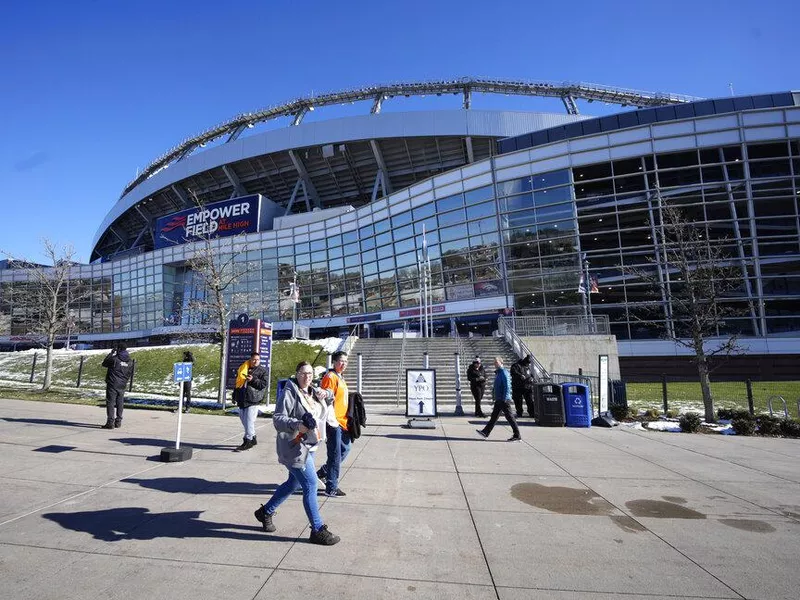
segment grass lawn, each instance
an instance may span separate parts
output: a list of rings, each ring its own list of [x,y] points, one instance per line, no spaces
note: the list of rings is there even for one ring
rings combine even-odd
[[[33,383],[29,384],[34,351],[0,353],[0,394],[4,397],[44,401],[75,402],[87,404],[104,403],[105,378],[106,370],[100,365],[108,350],[74,351],[55,351],[53,361],[53,390],[43,394],[37,387],[43,384],[45,352],[39,349]],[[193,370],[193,398],[216,398],[219,375],[219,347],[213,343],[145,348],[132,348],[128,350],[136,363],[132,392],[128,395],[153,394],[178,397],[178,385],[172,381],[173,363],[181,361],[185,350],[191,350],[195,358]],[[270,401],[274,404],[277,380],[294,375],[296,364],[305,360],[324,367],[328,356],[320,352],[321,346],[299,342],[280,341],[273,343],[270,394]],[[80,388],[76,387],[78,372],[82,357],[83,363]]]
[[[765,381],[752,383],[753,402],[756,413],[768,413],[768,399],[772,396],[782,396],[786,402],[791,417],[799,419],[797,402],[800,398],[800,381]],[[669,408],[681,412],[693,411],[703,413],[702,395],[699,382],[667,382],[667,394]],[[711,387],[715,408],[733,408],[748,409],[746,383],[742,382],[712,382]],[[654,408],[663,410],[662,383],[627,383],[627,397],[629,406],[636,409]],[[772,401],[773,411],[779,416],[783,416],[783,403],[776,398]]]

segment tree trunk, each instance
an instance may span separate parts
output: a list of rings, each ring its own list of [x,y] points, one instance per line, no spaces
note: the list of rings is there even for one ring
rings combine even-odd
[[[42,391],[48,391],[52,384],[52,364],[53,358],[52,354],[53,350],[53,340],[50,335],[48,337],[46,351],[46,357],[44,379]]]
[[[705,421],[709,423],[717,422],[714,408],[713,399],[711,392],[708,366],[706,356],[702,355],[698,357],[698,370],[703,398],[704,409],[705,413]]]
[[[222,338],[220,352],[220,367],[219,371],[220,375],[220,379],[218,393],[218,401],[224,411],[226,408],[226,383],[227,363],[227,336],[223,334]]]

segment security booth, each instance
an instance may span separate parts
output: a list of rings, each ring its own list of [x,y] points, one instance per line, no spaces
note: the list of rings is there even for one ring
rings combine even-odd
[[[559,384],[549,383],[536,383],[534,389],[535,393],[534,404],[535,402],[536,420],[537,424],[541,426],[563,427],[565,423],[564,407],[562,389]]]
[[[571,427],[590,427],[593,416],[593,410],[589,393],[589,387],[584,384],[571,382],[561,384],[565,415],[566,426]]]

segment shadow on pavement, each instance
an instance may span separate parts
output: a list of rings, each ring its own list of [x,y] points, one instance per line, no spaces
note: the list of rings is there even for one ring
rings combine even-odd
[[[109,441],[113,441],[132,446],[153,446],[158,448],[169,447],[174,447],[176,440],[168,440],[152,438],[110,438]],[[222,449],[235,447],[242,442],[239,442],[227,444],[223,443],[217,444],[206,444],[182,441],[181,444],[196,449]]]
[[[432,435],[412,434],[385,434],[383,435],[375,435],[372,437],[382,437],[392,439],[414,440],[433,441],[484,441],[479,436],[471,437],[456,437]]]
[[[257,484],[249,482],[211,481],[202,478],[190,477],[165,477],[151,479],[129,478],[121,480],[122,483],[131,483],[149,489],[170,493],[213,494],[254,495],[269,497],[277,488],[279,484]]]
[[[77,427],[97,429],[101,427],[102,424],[95,425],[95,424],[80,423],[63,420],[51,419],[27,418],[17,418],[3,417],[2,420],[7,422],[24,423],[38,425],[47,425],[71,427]]]
[[[71,513],[48,513],[41,516],[58,524],[63,528],[90,534],[96,539],[111,542],[126,540],[150,540],[158,538],[212,538],[250,540],[297,541],[295,537],[272,536],[264,533],[259,525],[250,526],[230,523],[220,523],[200,520],[200,516],[204,511],[185,511],[162,513],[150,513],[149,509],[142,507],[131,507]],[[158,527],[152,522],[159,520]],[[250,512],[249,517],[254,520]]]

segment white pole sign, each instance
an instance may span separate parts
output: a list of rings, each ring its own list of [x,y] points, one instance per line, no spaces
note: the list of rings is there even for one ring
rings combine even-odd
[[[435,374],[435,369],[406,369],[406,417],[437,417],[436,404]]]
[[[599,388],[598,392],[599,402],[599,414],[603,414],[608,412],[608,390],[609,368],[608,355],[599,355]]]

